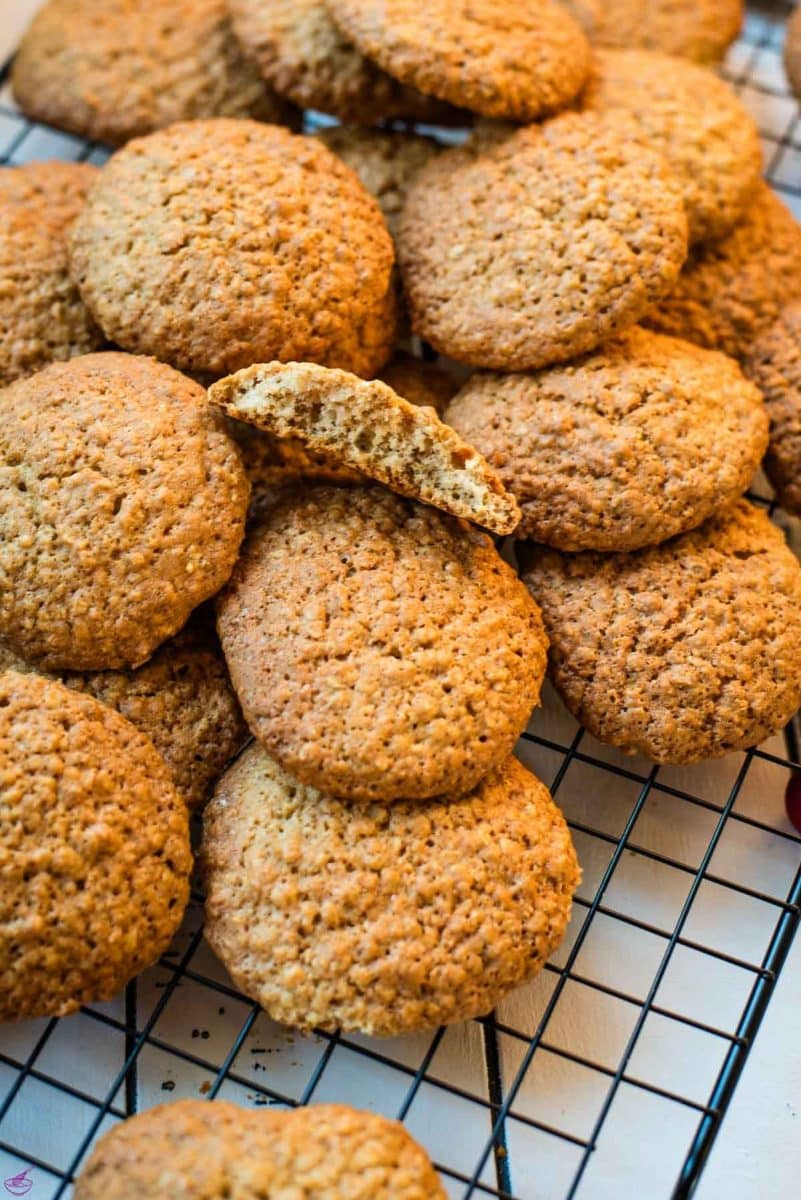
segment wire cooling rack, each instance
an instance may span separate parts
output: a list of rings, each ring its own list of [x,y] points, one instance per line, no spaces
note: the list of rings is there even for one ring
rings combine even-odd
[[[491,1017],[425,1035],[384,1040],[326,1035],[303,1037],[276,1025],[235,989],[202,940],[200,898],[195,896],[173,948],[113,1003],[88,1006],[69,1019],[30,1021],[0,1028],[0,1176],[8,1193],[43,1200],[65,1196],[95,1139],[119,1120],[152,1104],[184,1096],[226,1097],[248,1106],[345,1101],[401,1118],[433,1156],[451,1197],[492,1196],[518,1200],[682,1198],[692,1194],[726,1111],[798,925],[801,896],[801,841],[783,816],[783,793],[799,766],[794,730],[758,749],[694,768],[655,768],[602,746],[580,730],[549,692],[517,752],[551,787],[570,822],[585,874],[565,943],[537,980],[507,999]],[[743,37],[731,50],[725,71],[760,121],[769,180],[801,217],[801,132],[796,102],[788,96],[780,61],[782,21],[790,5],[750,10]],[[105,149],[23,120],[4,86],[0,96],[0,157],[11,164],[46,157],[103,162]]]

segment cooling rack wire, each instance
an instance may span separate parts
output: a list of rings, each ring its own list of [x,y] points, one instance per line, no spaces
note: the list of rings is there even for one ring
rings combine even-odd
[[[72,1180],[96,1138],[125,1116],[157,1103],[186,1096],[220,1097],[256,1106],[345,1101],[400,1118],[432,1154],[452,1198],[499,1197],[509,1200],[687,1198],[697,1184],[796,931],[801,901],[801,841],[784,817],[782,796],[799,760],[794,728],[758,749],[694,768],[657,768],[604,747],[579,729],[549,692],[517,752],[550,786],[570,822],[585,874],[565,944],[536,981],[512,996],[490,1017],[431,1034],[383,1040],[329,1035],[299,1036],[276,1025],[234,989],[202,940],[202,899],[194,894],[184,926],[164,958],[113,1002],[88,1006],[69,1019],[29,1021],[0,1029],[0,1180],[22,1174],[31,1200],[54,1200],[70,1195]],[[791,5],[751,6],[742,36],[727,57],[725,73],[758,119],[770,182],[801,219],[801,124],[780,65],[782,22]],[[12,164],[47,158],[104,162],[105,149],[23,119],[11,102],[5,68],[0,96],[0,160]],[[772,508],[766,485],[753,498]],[[797,527],[777,515],[797,545]]]

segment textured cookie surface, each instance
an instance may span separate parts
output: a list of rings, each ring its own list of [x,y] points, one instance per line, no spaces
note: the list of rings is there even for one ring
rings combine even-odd
[[[589,66],[589,47],[581,28],[559,4],[544,0],[532,6],[511,4],[506,0],[482,0],[477,4],[462,0],[431,0],[424,6],[411,0],[328,0],[328,7],[338,25],[363,53],[402,81],[427,93],[486,116],[508,117],[525,123],[565,107],[580,90]]]
[[[0,1020],[70,1013],[84,1003],[109,999],[165,950],[182,917],[187,898],[191,858],[186,807],[171,782],[167,768],[148,740],[117,714],[97,701],[35,675],[8,671],[0,676],[0,897]]]
[[[247,732],[209,616],[200,609],[181,632],[161,646],[145,665],[130,671],[62,672],[53,677],[65,685],[91,695],[117,711],[148,737],[169,766],[176,786],[191,808],[201,806],[221,771],[246,740]],[[27,673],[34,668],[0,644],[0,672],[10,668]]]
[[[243,532],[248,495],[247,480],[235,447],[223,430],[221,417],[208,406],[202,387],[160,363],[119,353],[104,353],[52,364],[36,375],[0,390],[0,523],[7,534],[0,543],[0,638],[21,656],[44,667],[86,670],[138,665],[184,624],[192,609],[220,589],[230,574]]]
[[[635,327],[582,360],[530,374],[475,373],[446,411],[444,419],[484,454],[521,506],[523,516],[516,534],[566,550],[630,550],[657,543],[695,526],[746,491],[768,444],[768,417],[759,391],[743,377],[737,364],[721,354]]]
[[[407,118],[423,121],[449,120],[454,114],[447,105],[404,85],[383,71],[371,59],[365,58],[337,27],[322,0],[227,0],[236,34],[245,52],[256,64],[266,80],[282,95],[288,97],[301,107],[321,110],[346,121],[369,124],[381,119]]]
[[[345,126],[334,126],[319,131],[317,137],[334,153],[356,172],[366,190],[377,199],[390,233],[395,235],[401,211],[410,185],[421,169],[442,150],[442,145],[431,138],[411,133],[374,130]]]
[[[371,376],[388,359],[394,330],[394,295],[389,286],[394,250],[377,205],[350,170],[315,139],[295,136],[277,126],[223,119],[182,123],[130,143],[110,160],[72,232],[71,267],[86,302],[108,337],[127,349],[152,354],[184,369],[222,374],[259,361],[305,359]]]
[[[67,234],[84,203],[86,193],[98,170],[89,164],[47,162],[0,169],[0,385],[30,374],[52,361],[67,359],[99,348],[103,335],[89,316],[77,288],[68,275]]]
[[[520,510],[494,470],[429,408],[412,404],[379,380],[364,381],[349,373],[306,363],[255,364],[217,382],[208,390],[209,401],[236,419],[251,423],[277,439],[298,439],[308,450],[325,455],[334,462],[359,471],[399,493],[475,522],[499,534],[510,534],[520,521]]]
[[[783,507],[792,513],[801,514],[801,303],[797,302],[786,307],[775,323],[762,332],[753,343],[744,362],[744,370],[762,391],[770,419],[770,442],[764,467]]]
[[[230,585],[219,600],[218,627],[234,685],[252,732],[285,767],[303,781],[337,795],[370,799],[415,798],[469,790],[483,774],[507,757],[538,699],[546,655],[540,614],[510,567],[501,559],[487,535],[451,517],[378,488],[319,488],[286,497],[268,511],[264,524],[248,539]]]
[[[403,352],[396,352],[388,364],[383,368],[378,377],[396,392],[412,403],[431,407],[441,416],[449,401],[459,389],[459,379],[442,365],[422,360]]]
[[[765,512],[742,501],[690,533],[632,555],[566,554],[531,546],[523,576],[542,609],[551,644],[550,673],[572,715],[600,740],[663,763],[691,763],[755,745],[782,728],[801,704],[801,665],[797,651],[801,634],[801,566]]]
[[[248,117],[279,122],[290,117],[292,107],[269,91],[258,72],[244,57],[234,37],[223,0],[162,0],[145,5],[138,0],[108,0],[100,6],[91,0],[49,0],[34,18],[16,54],[11,83],[17,103],[30,117],[87,138],[116,145],[177,121],[217,116]]]
[[[740,32],[744,10],[743,0],[564,0],[565,4],[584,25],[593,44],[613,48],[646,48],[684,57],[702,63],[717,63]]]
[[[518,371],[577,356],[635,321],[674,284],[686,254],[687,226],[680,186],[659,156],[589,114],[568,114],[518,132],[476,156],[469,148],[448,151],[424,169],[411,187],[399,224],[398,254],[414,330],[444,354],[471,365]]]
[[[765,183],[760,183],[751,200],[744,218],[724,239],[693,248],[674,288],[647,315],[644,323],[662,332],[720,350],[735,358],[743,357],[755,337],[775,320],[784,304],[801,297],[801,226],[782,202]]]
[[[225,1101],[210,1102],[188,1099],[150,1109],[116,1125],[96,1146],[75,1184],[75,1200],[184,1200],[329,1200],[446,1200],[444,1191],[426,1153],[398,1123],[376,1114],[337,1105],[320,1105],[288,1111],[241,1108]]]
[[[756,123],[731,87],[711,72],[675,57],[643,50],[613,50],[595,52],[590,78],[581,98],[583,107],[645,138],[647,144],[662,153],[682,184],[688,217],[690,240],[695,242],[722,236],[741,218],[761,175],[762,155]]]
[[[569,831],[545,786],[512,757],[465,796],[418,802],[355,804],[337,800],[297,783],[255,742],[222,778],[206,811],[202,857],[207,893],[206,936],[239,987],[275,1019],[294,1026],[390,1035],[428,1028],[485,1014],[509,991],[530,978],[559,944],[567,923],[578,871]]]
[[[788,19],[785,32],[784,57],[784,66],[791,87],[796,96],[801,95],[801,10],[795,9]]]

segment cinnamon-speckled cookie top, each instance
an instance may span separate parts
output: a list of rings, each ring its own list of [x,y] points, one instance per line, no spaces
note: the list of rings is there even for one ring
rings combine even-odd
[[[561,0],[581,23],[594,46],[622,49],[646,48],[684,57],[702,63],[714,64],[723,57],[728,47],[738,36],[742,23],[744,11],[744,0]]]
[[[191,862],[186,808],[151,742],[107,706],[36,675],[8,671],[0,676],[0,867],[4,881],[0,894],[0,1020],[64,1015],[89,1002],[109,999],[165,950],[180,921],[188,898],[188,878]]]
[[[759,391],[743,377],[737,364],[721,354],[635,327],[584,359],[529,374],[475,373],[447,409],[444,419],[485,455],[521,506],[523,516],[516,533],[564,550],[631,550],[666,539],[695,526],[747,490],[768,443],[768,417]]]
[[[673,289],[644,317],[644,323],[656,330],[722,351],[735,358],[743,357],[756,336],[775,320],[784,304],[801,297],[801,225],[766,183],[760,183],[753,194],[744,218],[724,239],[694,247]]]
[[[145,5],[138,0],[49,0],[35,16],[16,53],[11,82],[17,102],[28,116],[86,138],[116,145],[177,121],[218,116],[249,117],[273,121],[290,119],[293,108],[270,91],[253,66],[244,58],[231,29],[224,0],[163,0]]]
[[[742,217],[762,173],[762,154],[756,122],[729,85],[708,70],[675,57],[644,50],[595,51],[590,78],[581,98],[582,106],[645,138],[646,143],[662,153],[681,183],[687,208],[690,240],[695,242],[722,236]]]
[[[285,768],[305,782],[337,795],[368,799],[418,798],[468,790],[489,770],[507,757],[538,699],[546,651],[539,612],[510,567],[499,556],[489,537],[465,523],[377,487],[321,487],[289,494],[268,510],[263,524],[248,538],[231,582],[218,601],[218,627],[234,686],[252,731]]]
[[[86,303],[109,338],[133,352],[151,353],[184,369],[220,374],[260,361],[306,359],[372,376],[389,357],[393,340],[395,298],[389,284],[394,250],[378,207],[351,171],[316,139],[294,135],[275,125],[221,119],[181,123],[130,143],[110,160],[72,232],[71,267]]]
[[[635,554],[565,554],[532,545],[524,549],[524,580],[541,606],[551,644],[550,674],[569,710],[598,739],[661,763],[691,763],[755,745],[784,726],[801,704],[801,566],[766,513],[743,500],[693,531]]]
[[[770,419],[770,442],[764,468],[783,507],[794,514],[801,514],[801,302],[796,302],[785,307],[776,321],[759,335],[751,345],[743,369],[762,391]]]
[[[469,147],[444,153],[417,175],[401,216],[397,242],[399,259],[414,330],[444,354],[471,365],[518,371],[577,356],[635,321],[674,285],[687,250],[687,224],[680,186],[660,156],[589,114],[567,114],[515,133],[476,155]]]
[[[97,168],[88,164],[44,162],[0,169],[0,377],[0,385],[33,373],[52,361],[66,359],[98,349],[104,337],[88,313],[68,270],[67,233],[84,204],[87,191],[97,175]]]
[[[486,116],[507,117],[524,122],[558,111],[573,99],[584,82],[589,64],[589,46],[581,28],[558,3],[543,0],[533,5],[514,4],[508,0],[456,0],[430,0],[424,6],[412,0],[326,0],[336,23],[361,51],[394,77],[424,92]]]
[[[167,366],[148,359],[110,352],[57,363],[0,391],[0,522],[6,534],[0,541],[0,630],[3,641],[24,658],[45,667],[87,670],[138,665],[184,624],[192,609],[220,589],[230,575],[243,532],[249,487],[236,448],[224,431],[221,416],[210,409],[201,387]]]
[[[207,1101],[187,1099],[147,1110],[117,1125],[99,1141],[75,1183],[75,1200],[173,1200],[177,1197],[207,1200],[266,1200],[273,1197],[290,1200],[445,1200],[445,1193],[427,1155],[400,1124],[379,1115],[337,1105],[317,1105],[286,1111],[264,1108],[244,1109],[222,1100]]]
[[[536,973],[562,940],[579,874],[568,827],[544,785],[512,757],[466,795],[423,802],[355,804],[333,799],[295,781],[255,742],[223,777],[205,813],[202,858],[207,896],[206,936],[237,984],[275,1019],[294,1026],[394,1035],[484,1015],[510,991]]]

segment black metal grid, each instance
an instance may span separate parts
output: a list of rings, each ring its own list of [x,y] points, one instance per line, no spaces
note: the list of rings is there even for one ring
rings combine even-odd
[[[371,1040],[324,1034],[302,1039],[279,1034],[255,1005],[234,990],[204,951],[199,923],[200,897],[194,895],[185,929],[159,964],[131,985],[120,1003],[85,1007],[79,1016],[0,1029],[0,1165],[8,1176],[28,1168],[33,1200],[65,1196],[91,1144],[109,1124],[171,1094],[228,1095],[245,1103],[297,1105],[324,1098],[370,1104],[409,1122],[423,1095],[425,1122],[412,1130],[429,1146],[452,1196],[493,1196],[511,1200],[631,1194],[688,1198],[698,1181],[796,931],[801,906],[801,840],[784,822],[764,820],[740,803],[755,772],[768,771],[778,788],[800,767],[794,729],[786,730],[785,750],[759,749],[732,758],[724,791],[674,785],[671,772],[613,754],[557,714],[558,733],[545,735],[540,717],[521,741],[520,754],[538,768],[566,809],[574,835],[600,862],[598,876],[578,898],[564,952],[545,967],[536,999],[522,1020],[515,1005],[462,1028],[413,1039]],[[744,35],[729,60],[727,75],[756,110],[766,146],[768,178],[799,212],[801,197],[801,137],[798,112],[778,73],[781,21],[791,5],[752,8]],[[654,1186],[613,1158],[605,1185],[587,1184],[592,1162],[605,1147],[613,1111],[624,1089],[658,1102],[687,1135]],[[738,974],[744,999],[720,1022],[660,999],[679,952]],[[635,1065],[650,1021],[715,1046],[702,1092],[667,1085]],[[48,156],[103,161],[104,149],[33,126],[16,114],[6,92],[0,94],[0,158],[7,163]],[[595,1008],[607,1002],[630,1014],[612,1061],[564,1036],[557,1026],[569,988],[586,989]],[[708,889],[722,889],[729,903],[759,906],[759,935],[749,956],[728,950],[725,926],[716,938],[690,935],[702,900]],[[742,870],[713,869],[732,830],[783,849],[783,885],[774,893],[745,881]],[[604,921],[624,934],[635,958],[646,941],[654,953],[639,988],[582,965],[588,946]],[[649,897],[667,877],[686,883],[672,920],[645,919],[614,900],[622,872],[639,861],[655,874]],[[648,843],[646,813],[659,805],[680,805],[682,822],[701,828],[692,853],[669,853]],[[549,1108],[549,1088],[526,1090],[544,1058],[583,1080]],[[573,799],[602,779],[615,785],[615,821],[600,806],[589,822],[568,794],[576,777]],[[293,1047],[302,1060],[273,1070],[267,1057]],[[86,1061],[99,1057],[106,1046],[99,1082],[83,1078]],[[581,1125],[572,1118],[589,1089],[593,1097]],[[462,1036],[456,1054],[441,1054],[449,1037]],[[66,1114],[80,1109],[74,1137]],[[48,1130],[31,1119],[39,1104]],[[548,1175],[548,1162],[561,1155],[558,1172]],[[375,1079],[382,1098],[376,1100],[367,1081]],[[330,1077],[340,1081],[333,1096],[326,1091]],[[348,1062],[351,1076],[331,1065]],[[221,1026],[212,1037],[210,1013]]]

